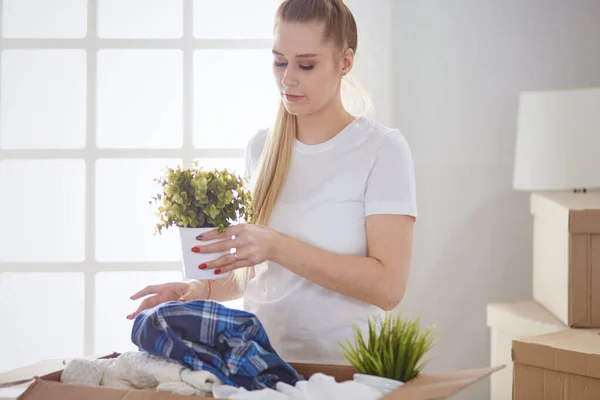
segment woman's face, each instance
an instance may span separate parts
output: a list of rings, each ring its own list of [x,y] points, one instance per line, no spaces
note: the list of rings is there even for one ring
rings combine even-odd
[[[331,41],[325,42],[323,38],[323,23],[298,23],[280,21],[275,28],[273,50],[274,64],[273,69],[280,95],[288,112],[294,115],[301,116],[310,115],[339,100],[341,78],[345,70],[351,63],[351,58],[342,56]]]

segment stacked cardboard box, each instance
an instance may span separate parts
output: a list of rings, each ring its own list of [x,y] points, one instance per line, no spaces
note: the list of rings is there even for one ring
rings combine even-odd
[[[502,362],[510,367],[492,377],[491,400],[515,400],[558,399],[563,400],[600,398],[600,367],[600,346],[600,243],[600,192],[583,193],[554,192],[550,193],[532,193],[531,198],[531,211],[534,226],[533,239],[533,276],[532,301],[508,304],[492,304],[488,306],[488,325],[491,331],[491,363]]]
[[[506,368],[491,376],[490,386],[491,392],[491,400],[512,400],[512,392],[513,369],[512,360],[512,342],[517,339],[537,335],[560,331],[567,328],[560,321],[535,301],[524,301],[525,302],[489,304],[487,310],[487,325],[490,329],[491,337],[491,364],[496,365],[506,365]]]
[[[596,400],[600,398],[600,335],[594,331],[578,329],[570,329],[550,334],[521,339],[513,341],[513,359],[514,363],[513,398],[517,400]]]
[[[567,326],[577,328],[600,328],[600,193],[566,193],[532,194],[531,211],[534,217],[533,264],[533,298],[551,312]]]

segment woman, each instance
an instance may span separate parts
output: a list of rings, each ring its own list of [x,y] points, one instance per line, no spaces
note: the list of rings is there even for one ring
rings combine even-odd
[[[365,326],[369,317],[378,315],[397,306],[404,294],[410,264],[416,207],[413,161],[408,144],[398,130],[386,128],[365,117],[356,118],[346,111],[341,101],[341,85],[345,75],[351,71],[357,46],[357,28],[353,16],[342,0],[285,0],[278,9],[274,32],[274,73],[281,95],[281,106],[273,130],[257,132],[246,148],[246,166],[251,178],[256,214],[253,223],[236,225],[220,236],[215,230],[201,237],[194,251],[210,253],[236,249],[236,254],[229,254],[198,268],[221,272],[234,271],[238,277],[248,272],[248,279],[220,279],[213,281],[176,282],[148,287],[133,295],[133,299],[149,296],[129,318],[133,319],[141,311],[166,301],[204,299],[227,301],[243,297],[245,310],[256,314],[263,324],[272,344],[282,358],[289,362],[345,363],[337,342],[352,338],[351,324],[358,323]],[[228,239],[209,245],[201,243],[216,238]]]

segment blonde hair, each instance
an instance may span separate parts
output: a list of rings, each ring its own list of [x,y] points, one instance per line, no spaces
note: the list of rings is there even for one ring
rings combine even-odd
[[[254,218],[252,223],[266,225],[269,221],[280,192],[286,181],[297,131],[297,123],[296,116],[289,113],[280,101],[274,125],[270,130],[257,167],[257,176],[253,190],[253,198]],[[280,21],[295,22],[321,22],[325,24],[324,39],[333,41],[337,48],[341,50],[352,49],[356,55],[358,42],[358,31],[356,22],[352,13],[342,0],[283,0],[276,13],[275,24]],[[358,114],[366,114],[371,108],[371,102],[369,97],[351,77],[347,75],[342,82],[341,93],[345,108],[353,108],[348,99],[357,98],[348,95],[353,91],[359,91],[362,105]],[[237,283],[243,287],[249,278],[248,268],[234,270]]]

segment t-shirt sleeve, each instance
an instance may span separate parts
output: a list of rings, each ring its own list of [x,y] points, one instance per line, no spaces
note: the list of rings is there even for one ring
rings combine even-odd
[[[365,196],[365,215],[382,214],[399,214],[417,217],[415,170],[411,151],[408,143],[404,136],[397,130],[389,130],[381,139],[375,156],[375,160],[368,178]]]

